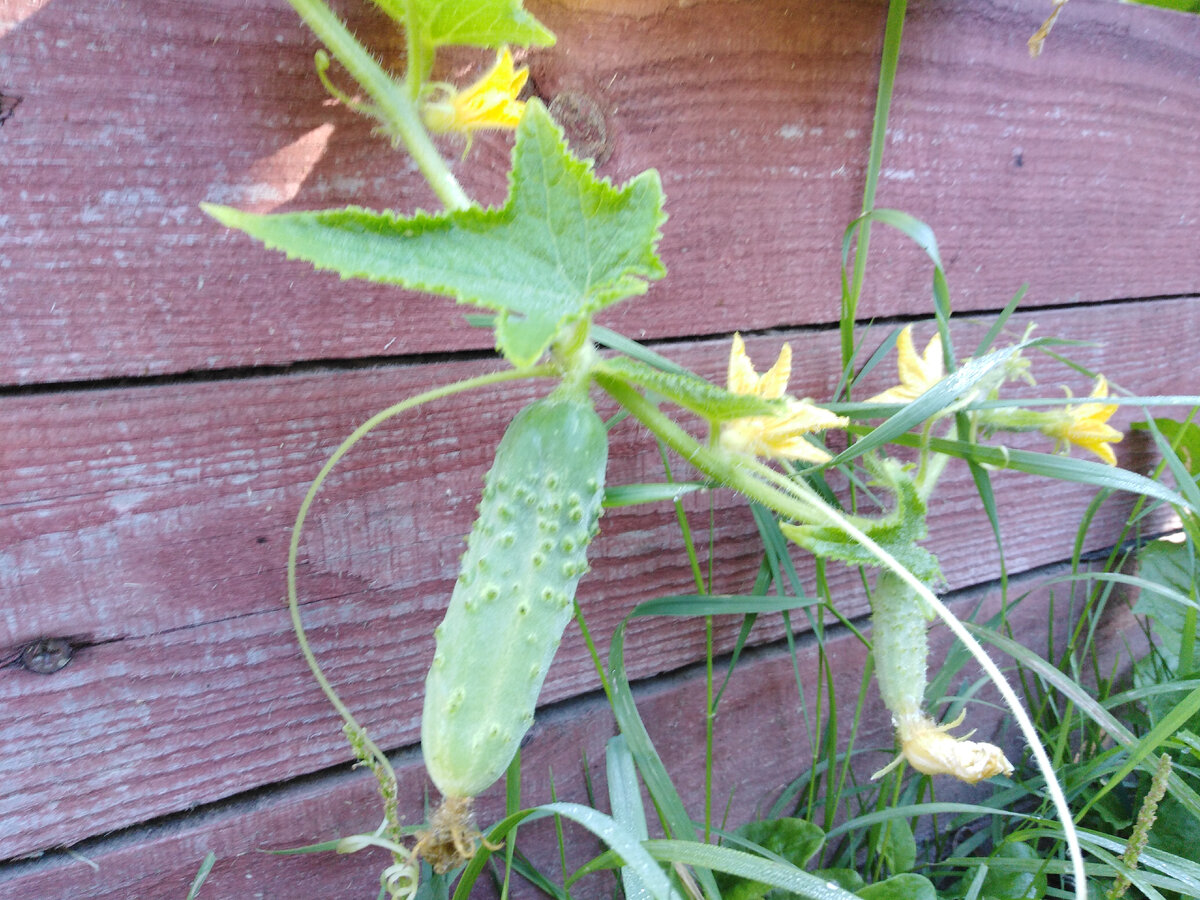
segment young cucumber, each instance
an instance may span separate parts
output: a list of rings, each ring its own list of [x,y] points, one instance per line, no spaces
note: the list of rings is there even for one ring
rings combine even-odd
[[[586,549],[598,526],[607,458],[606,428],[586,396],[563,396],[561,390],[526,407],[511,422],[496,452],[445,619],[436,630],[436,652],[427,678],[422,725],[422,747],[427,769],[436,787],[445,797],[472,798],[493,784],[506,770],[531,724],[542,683],[573,611],[577,582],[587,568]]]

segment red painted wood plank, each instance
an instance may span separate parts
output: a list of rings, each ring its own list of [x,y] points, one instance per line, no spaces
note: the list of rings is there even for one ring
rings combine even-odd
[[[1028,305],[1095,299],[1195,293],[1200,268],[1181,248],[1194,243],[1200,217],[1178,202],[1174,160],[1197,160],[1195,104],[1200,98],[1200,21],[1193,16],[1107,17],[1112,7],[1092,1],[1059,20],[1042,56],[1030,60],[1024,42],[1045,12],[1043,3],[1012,9],[991,4],[918,4],[910,8],[877,204],[901,208],[929,222],[937,231],[958,308],[992,305],[1021,282],[1029,282]],[[898,295],[885,288],[859,312],[882,316],[896,308]],[[901,243],[889,237],[885,258]],[[968,41],[944,40],[949,33],[971,37]],[[893,281],[885,265],[880,277]]]
[[[303,783],[278,786],[172,822],[138,829],[81,846],[73,856],[52,853],[38,860],[0,866],[0,896],[107,898],[181,896],[204,855],[211,849],[219,858],[201,896],[209,899],[283,896],[368,896],[385,858],[368,852],[344,858],[328,854],[282,858],[261,853],[260,848],[296,846],[375,828],[378,804],[373,782],[366,774],[337,771]],[[728,822],[731,827],[763,814],[784,786],[811,765],[811,749],[800,712],[791,657],[779,647],[748,651],[730,683],[716,721],[714,797],[731,800]],[[583,756],[601,809],[607,809],[603,744],[614,728],[604,701],[594,697],[543,710],[523,754],[523,789],[526,805],[550,800],[549,774],[552,770],[557,798],[586,803]],[[659,751],[685,799],[694,803],[701,795],[704,746],[702,725],[703,673],[695,668],[676,677],[635,686],[635,698]],[[874,688],[870,689],[857,742],[857,775],[864,778],[884,761],[892,740]],[[834,630],[827,651],[842,664],[836,689],[843,698],[856,696],[865,653],[852,635]],[[1009,621],[1026,646],[1044,651],[1046,638],[1046,589],[1037,587]],[[404,811],[410,821],[419,821],[425,780],[418,753],[410,749],[395,756]],[[522,829],[518,846],[552,874],[558,871],[553,833],[545,824]],[[1119,658],[1128,650],[1129,618],[1123,606],[1113,603],[1100,643]],[[810,710],[814,707],[818,677],[816,645],[802,639],[797,660]],[[596,851],[591,837],[567,825],[568,856],[576,865]],[[985,785],[972,788],[940,781],[939,798],[981,799],[990,789]],[[970,718],[988,737],[1010,740],[995,728],[994,711],[975,705]],[[484,795],[480,821],[493,821],[503,808],[500,789]],[[946,630],[935,628],[931,636],[936,659],[947,647]],[[604,876],[594,876],[579,885],[588,897],[604,888]],[[975,606],[979,596],[960,596],[953,605],[962,615]],[[1012,596],[1022,594],[1043,576],[1013,581]],[[984,616],[996,608],[997,596],[993,591],[983,603]],[[518,879],[513,897],[534,896]],[[851,719],[839,720],[843,749]],[[628,647],[631,657],[643,651],[636,641]]]
[[[204,219],[196,203],[208,199],[256,209],[320,207],[355,202],[406,209],[433,204],[410,168],[343,109],[329,104],[311,71],[314,43],[282,0],[215,0],[153,7],[58,0],[13,7],[0,34],[4,92],[25,98],[0,131],[5,162],[0,257],[5,283],[0,382],[33,383],[487,347],[488,335],[463,328],[452,304],[381,287],[346,284],[286,261]],[[1076,0],[1041,59],[1029,60],[1023,42],[1045,13],[1040,0],[1011,0],[946,10],[936,2],[912,3],[879,201],[923,216],[938,230],[959,309],[997,309],[1027,280],[1032,304],[1196,293],[1200,283],[1192,252],[1200,200],[1195,123],[1200,120],[1200,23],[1168,12]],[[654,0],[632,0],[610,10],[603,4],[530,4],[560,35],[560,44],[528,58],[538,91],[549,100],[563,90],[584,91],[608,114],[613,153],[600,172],[621,180],[650,165],[662,171],[671,217],[662,247],[672,277],[607,319],[637,336],[677,336],[786,325],[831,322],[837,313],[838,242],[859,206],[884,13],[881,3],[763,2],[747,17],[727,2],[673,6]],[[925,260],[881,234],[862,312],[867,315],[922,312],[928,296]],[[499,137],[477,141],[469,165],[455,164],[488,203],[502,196],[507,144]],[[356,10],[352,24],[394,61],[401,42],[379,17]]]
[[[453,364],[10,397],[0,407],[4,435],[0,575],[0,661],[11,662],[25,643],[44,636],[70,637],[81,646],[71,665],[49,677],[0,667],[0,767],[7,789],[0,797],[0,857],[65,843],[336,764],[347,758],[331,716],[298,657],[281,602],[287,528],[305,486],[337,441],[372,411],[420,388],[488,365]],[[431,414],[380,434],[355,450],[318,505],[304,543],[301,584],[314,646],[348,700],[390,748],[414,742],[432,628],[441,615],[479,482],[504,418],[527,392],[508,387],[493,406],[476,398],[443,404]],[[600,644],[634,604],[651,596],[692,590],[672,512],[657,508],[609,512],[580,597]],[[1041,313],[1042,333],[1107,340],[1076,355],[1122,383],[1153,394],[1187,389],[1166,346],[1194,359],[1197,306],[1186,301],[1104,306],[1101,322],[1083,321],[1077,310]],[[1001,473],[996,478],[1010,572],[1066,558],[1090,491]],[[953,587],[997,577],[993,539],[964,473],[949,478],[934,515],[931,542]],[[758,564],[752,523],[739,502],[716,493],[718,591],[745,591]],[[702,655],[702,632],[648,621],[637,626],[637,678],[685,665]],[[830,392],[834,333],[796,333],[796,391],[817,397]],[[612,484],[658,479],[658,465],[638,429],[628,422],[613,434]],[[545,688],[546,702],[596,689],[587,649],[572,631]],[[721,371],[728,345],[723,340],[670,348],[682,361],[710,374]],[[1092,549],[1112,542],[1132,502],[1118,497],[1104,506],[1085,544]],[[849,616],[864,610],[854,577],[835,568],[830,576]],[[775,354],[781,337],[762,337],[749,344],[761,366]],[[1132,437],[1121,447],[1126,461],[1140,468],[1144,457]],[[778,617],[760,625],[760,641],[780,635]],[[719,633],[721,647],[730,647],[735,628]],[[454,440],[459,415],[472,426]]]
[[[97,641],[140,635],[277,607],[279,573],[290,524],[303,489],[336,443],[372,412],[404,396],[489,367],[482,363],[390,369],[8,398],[5,403],[5,470],[14,473],[3,488],[8,514],[0,527],[4,548],[3,588],[21,599],[0,617],[0,647],[10,647],[44,634],[75,634]],[[318,506],[334,511],[312,521],[307,539],[315,576],[341,581],[341,588],[310,587],[317,596],[380,588],[440,593],[456,571],[456,539],[470,527],[475,490],[505,420],[534,389],[509,387],[445,402],[425,415],[383,428],[345,460]],[[1167,303],[1113,307],[1100,333],[1067,311],[1039,315],[1044,332],[1107,342],[1084,358],[1121,382],[1153,393],[1186,391],[1171,361],[1155,353],[1166,344],[1188,359],[1197,311],[1187,300]],[[610,513],[604,540],[598,558],[617,557],[636,580],[651,572],[660,546],[643,540],[673,542],[668,513]],[[834,336],[823,333],[797,337],[796,393],[826,397],[833,385]],[[639,431],[625,425],[614,443],[612,483],[659,478]],[[724,365],[724,341],[680,348],[683,361],[717,378]],[[779,340],[765,339],[750,344],[761,367],[775,353]],[[746,534],[745,519],[730,527],[732,534]],[[395,510],[422,509],[419,521]],[[455,421],[470,423],[466,433],[456,433]],[[891,376],[879,370],[879,387]]]

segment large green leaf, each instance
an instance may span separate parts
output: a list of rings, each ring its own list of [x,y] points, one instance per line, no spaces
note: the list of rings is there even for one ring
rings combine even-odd
[[[376,4],[393,19],[414,30],[423,42],[432,47],[443,45],[462,45],[480,47],[498,47],[504,44],[549,46],[554,43],[554,35],[523,7],[521,0],[373,0]]]
[[[649,281],[666,274],[655,250],[664,218],[660,180],[654,169],[644,172],[619,189],[594,175],[589,164],[570,156],[560,131],[541,104],[531,100],[518,128],[508,200],[501,208],[474,208],[437,215],[420,212],[410,217],[353,207],[326,211],[258,216],[227,207],[205,205],[204,210],[227,226],[240,229],[271,247],[348,278],[362,278],[440,294],[499,313],[495,324],[498,349],[517,367],[532,366],[564,327],[625,298],[646,292]]]

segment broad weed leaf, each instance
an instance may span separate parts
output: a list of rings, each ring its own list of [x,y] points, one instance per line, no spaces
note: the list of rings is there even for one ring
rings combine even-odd
[[[910,873],[903,873],[860,889],[856,895],[867,900],[938,900],[938,894],[932,883],[923,876]]]
[[[1193,547],[1187,542],[1178,543],[1164,540],[1156,540],[1145,545],[1137,552],[1138,575],[1145,580],[1164,587],[1184,598],[1190,599],[1196,576],[1196,555]],[[1179,658],[1187,608],[1164,593],[1142,589],[1133,607],[1133,613],[1147,616],[1150,625],[1160,640],[1160,651],[1172,669],[1179,668]],[[1185,666],[1184,671],[1190,670],[1190,666]]]
[[[1177,448],[1177,454],[1189,473],[1194,477],[1200,476],[1200,425],[1192,421],[1181,422],[1166,418],[1154,418],[1154,424],[1164,437]],[[1145,422],[1136,422],[1132,424],[1133,430],[1144,431],[1149,430]]]
[[[802,819],[786,818],[751,821],[737,829],[735,833],[738,837],[757,845],[801,869],[821,849],[825,839],[824,832],[814,824]],[[742,876],[732,875],[717,872],[716,879],[724,900],[758,900],[769,895],[773,890],[772,885]]]

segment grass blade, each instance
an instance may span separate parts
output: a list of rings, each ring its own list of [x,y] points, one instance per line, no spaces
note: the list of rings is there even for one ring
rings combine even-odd
[[[634,761],[623,735],[618,735],[607,741],[606,750],[607,778],[609,791],[610,805],[614,819],[642,841],[648,839],[648,829]],[[635,870],[624,866],[620,872],[626,900],[645,900],[651,895]]]

